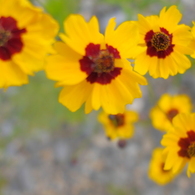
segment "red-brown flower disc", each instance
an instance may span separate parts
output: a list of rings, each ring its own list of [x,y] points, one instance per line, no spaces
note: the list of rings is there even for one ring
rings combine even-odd
[[[18,53],[23,49],[22,34],[27,32],[25,28],[20,29],[17,25],[17,21],[12,17],[2,17],[4,16],[0,17],[0,59],[3,60],[7,60],[11,59],[12,55],[16,54],[14,53]]]

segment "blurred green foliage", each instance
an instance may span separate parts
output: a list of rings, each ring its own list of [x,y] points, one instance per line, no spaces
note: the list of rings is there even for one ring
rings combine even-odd
[[[48,0],[42,1],[38,0],[34,0],[34,2],[36,2],[40,3],[47,12],[53,16],[53,18],[57,20],[60,26],[60,31],[63,31],[63,22],[66,17],[70,14],[73,13],[77,13],[79,8],[80,2],[80,0]]]
[[[100,0],[100,2],[109,4],[112,6],[117,6],[121,8],[123,10],[127,17],[127,19],[136,18],[138,13],[143,14],[144,10],[145,10],[149,11],[152,7],[156,8],[160,7],[161,8],[159,9],[155,9],[150,13],[153,14],[158,14],[159,12],[159,10],[164,6],[179,5],[181,1],[179,0],[142,0],[105,0]]]
[[[44,72],[39,72],[33,77],[29,77],[29,84],[22,86],[18,88],[11,88],[7,90],[11,93],[8,100],[6,102],[12,105],[13,109],[10,115],[15,116],[14,119],[20,122],[15,127],[23,125],[29,128],[47,128],[56,126],[57,124],[61,124],[65,122],[70,122],[79,121],[83,119],[84,113],[83,109],[81,109],[77,112],[73,113],[71,112],[61,104],[58,102],[58,98],[61,88],[55,88],[54,86],[55,82],[50,80],[46,78]]]
[[[109,186],[108,184],[108,191],[110,195],[138,195],[138,193],[135,188],[134,190],[133,188],[131,189],[127,189],[123,187],[124,188],[120,187],[119,187],[115,185],[110,184]]]
[[[69,14],[74,13],[77,11],[78,11],[79,0],[64,1],[58,0],[47,0],[44,7],[48,12],[49,13],[59,22],[60,26],[60,31],[62,31],[63,27],[63,22],[64,20]]]
[[[43,72],[39,72],[33,77],[29,77],[29,84],[18,87],[12,87],[5,91],[0,93],[1,110],[0,121],[1,124],[0,129],[2,131],[8,131],[8,134],[5,135],[1,134],[0,139],[0,148],[2,149],[15,138],[23,138],[23,141],[31,137],[33,133],[37,133],[37,131],[56,131],[64,127],[69,124],[80,123],[84,120],[85,116],[83,108],[80,109],[76,112],[71,112],[61,104],[58,102],[58,98],[61,88],[54,88],[54,81],[48,80]],[[9,129],[11,129],[11,133],[9,133]]]

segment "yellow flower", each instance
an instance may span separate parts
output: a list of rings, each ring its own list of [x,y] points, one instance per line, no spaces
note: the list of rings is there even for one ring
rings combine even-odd
[[[135,71],[139,72],[142,76],[148,72],[154,78],[161,77],[165,79],[178,73],[184,73],[191,66],[191,62],[186,56],[186,54],[192,54],[193,50],[188,46],[192,39],[192,36],[190,32],[190,27],[183,24],[178,25],[182,17],[182,15],[179,11],[176,6],[171,6],[167,11],[165,6],[161,11],[159,16],[154,15],[146,17],[139,14],[138,17],[138,24],[140,32],[140,44],[139,42],[140,50],[140,54],[136,57],[135,62]]]
[[[195,113],[190,113],[186,114],[182,113],[176,116],[173,120],[173,128],[170,130],[164,135],[162,139],[161,144],[166,147],[163,152],[166,156],[165,165],[164,169],[167,170],[172,169],[173,174],[177,173],[184,168],[184,166],[188,163],[187,173],[188,177],[190,177],[190,173],[194,173],[195,171]]]
[[[172,125],[172,120],[177,114],[182,113],[190,113],[192,109],[192,104],[190,99],[187,95],[181,94],[183,95],[175,95],[163,94],[155,106],[151,109],[150,114],[151,119],[154,127],[159,130],[166,131],[170,129]]]
[[[98,117],[99,122],[103,124],[106,136],[112,140],[117,138],[120,139],[128,139],[132,137],[134,133],[134,128],[133,123],[134,123],[138,121],[138,113],[134,111],[131,111],[127,110],[122,114],[118,114],[114,115],[108,114],[104,112],[101,112]]]
[[[56,35],[58,28],[57,23],[48,15],[43,13],[41,9],[35,7],[26,0],[0,0],[0,62],[1,66],[0,75],[0,88],[6,88],[10,86],[19,86],[28,83],[28,75],[33,75],[33,72],[43,69],[44,62],[43,60],[46,55],[48,51],[52,51],[51,44],[54,40],[54,36]]]
[[[176,176],[176,174],[173,174],[171,170],[164,170],[165,160],[165,159],[162,153],[163,153],[163,148],[157,148],[153,150],[152,157],[149,166],[148,174],[149,178],[155,182],[160,185],[164,185],[172,181]]]
[[[141,92],[138,84],[146,85],[147,83],[144,77],[133,71],[129,61],[126,58],[132,50],[132,56],[138,40],[138,32],[136,24],[132,22],[123,22],[115,31],[115,18],[110,19],[104,37],[99,31],[99,27],[97,19],[94,15],[87,23],[81,15],[73,15],[72,13],[64,23],[64,26],[66,34],[61,34],[60,36],[63,42],[56,42],[55,47],[57,54],[48,57],[48,64],[46,67],[46,73],[48,78],[58,81],[57,86],[62,86],[64,87],[59,96],[59,102],[61,103],[73,112],[80,108],[83,103],[85,103],[85,112],[88,113],[94,110],[98,110],[101,106],[108,113],[115,114],[124,112],[124,105],[132,102],[136,98],[141,97]]]

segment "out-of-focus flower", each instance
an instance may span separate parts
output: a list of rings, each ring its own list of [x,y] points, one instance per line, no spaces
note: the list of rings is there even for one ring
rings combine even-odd
[[[175,5],[166,10],[166,6],[162,9],[159,16],[154,15],[145,17],[140,14],[138,16],[138,23],[140,34],[140,44],[139,42],[140,50],[140,54],[136,57],[135,62],[135,71],[136,71],[143,75],[148,72],[154,78],[161,77],[165,79],[178,73],[184,73],[187,69],[191,67],[191,63],[186,54],[189,55],[193,53],[193,49],[189,45],[192,39],[192,35],[190,31],[190,27],[183,24],[178,24],[183,16],[179,11]]]
[[[186,114],[182,113],[176,116],[173,120],[173,128],[168,131],[163,137],[161,143],[165,148],[163,152],[164,155],[166,156],[164,169],[167,170],[171,169],[173,173],[174,174],[175,174],[179,172],[183,169],[186,164],[188,164],[187,170],[187,174],[189,178],[190,177],[190,173],[194,173],[195,171],[195,113],[190,113]]]
[[[179,95],[175,95],[163,94],[160,98],[156,105],[151,109],[150,114],[151,119],[154,127],[155,128],[159,130],[166,131],[170,129],[172,125],[172,121],[175,116],[180,113],[190,113],[192,109],[192,104],[190,99],[189,96],[183,94]]]
[[[58,25],[48,14],[44,14],[42,10],[32,5],[29,1],[25,0],[0,0],[0,65],[1,63],[0,72],[0,88],[6,88],[10,86],[19,86],[28,83],[28,75],[33,75],[34,71],[38,71],[43,69],[44,63],[44,59],[47,53],[52,51],[51,45],[54,41],[54,38],[57,33],[58,29]]]
[[[134,123],[138,121],[138,113],[134,111],[132,111],[126,110],[123,114],[119,114],[113,115],[105,113],[106,112],[101,112],[98,117],[99,122],[102,123],[103,127],[104,127],[105,133],[108,138],[112,140],[115,139],[123,140],[128,139],[132,137],[134,133]]]
[[[110,19],[104,36],[99,31],[99,26],[97,18],[94,16],[87,23],[81,15],[75,15],[71,14],[64,23],[64,26],[66,34],[61,34],[60,36],[63,42],[56,42],[55,47],[57,54],[49,56],[47,61],[46,72],[48,78],[54,80],[58,81],[57,86],[61,86],[64,87],[61,92],[59,98],[60,103],[61,103],[73,112],[79,109],[84,102],[85,104],[85,112],[88,113],[94,110],[98,110],[101,106],[107,113],[114,114],[123,113],[125,109],[125,105],[131,103],[134,99],[142,96],[138,83],[143,85],[148,84],[144,77],[133,71],[129,61],[125,58],[134,53],[138,40],[138,30],[136,24],[128,21],[123,23],[115,30],[115,18]]]
[[[170,182],[175,178],[177,174],[173,174],[171,170],[164,170],[165,158],[163,156],[162,151],[163,153],[163,148],[157,148],[153,150],[152,157],[149,166],[148,174],[149,178],[155,182],[156,183],[160,185],[165,185]]]

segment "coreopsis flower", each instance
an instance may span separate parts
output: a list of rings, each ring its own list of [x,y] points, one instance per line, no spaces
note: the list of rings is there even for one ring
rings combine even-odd
[[[140,34],[140,44],[139,42],[140,50],[140,54],[136,57],[135,62],[135,71],[139,72],[141,75],[145,75],[148,71],[153,78],[161,77],[165,79],[178,73],[184,73],[191,65],[190,61],[186,55],[189,55],[193,53],[193,49],[189,45],[192,39],[192,37],[189,26],[182,24],[178,24],[183,16],[179,11],[175,5],[166,10],[166,6],[162,9],[159,16],[154,15],[146,17],[140,14],[138,16],[138,23]]]
[[[10,86],[19,86],[28,83],[28,75],[33,75],[34,71],[38,71],[42,69],[44,64],[44,60],[43,60],[48,52],[52,51],[51,43],[54,43],[54,38],[57,33],[58,25],[50,16],[46,14],[40,9],[32,5],[29,1],[25,0],[0,0],[0,65],[0,88],[6,88]]]
[[[73,112],[79,109],[84,102],[85,104],[85,112],[88,113],[92,110],[98,110],[101,106],[107,113],[114,114],[122,113],[124,110],[125,104],[131,103],[136,98],[141,97],[141,91],[138,84],[144,85],[148,83],[145,78],[133,71],[129,61],[125,58],[130,54],[134,55],[136,49],[136,45],[138,41],[138,32],[137,25],[132,22],[124,22],[115,30],[115,18],[110,19],[107,28],[106,26],[105,36],[99,32],[99,27],[97,18],[94,15],[87,23],[81,15],[77,15],[71,14],[64,23],[65,33],[60,35],[62,41],[56,43],[55,47],[57,54],[48,57],[48,63],[46,67],[46,73],[48,78],[58,81],[57,86],[62,86],[63,88],[59,97],[59,102],[61,103]]]
[[[137,112],[128,110],[127,109],[124,113],[120,113],[115,115],[104,113],[106,112],[101,112],[98,117],[98,121],[103,125],[105,132],[106,136],[110,139],[112,140],[115,139],[123,140],[128,139],[132,137],[134,133],[134,123],[137,122],[139,117]]]
[[[165,161],[165,157],[163,155],[163,148],[155,148],[152,153],[152,157],[149,165],[148,174],[149,178],[152,180],[156,183],[160,185],[165,185],[172,181],[176,176],[178,174],[173,174],[171,170],[164,170]]]
[[[172,124],[172,121],[175,116],[180,113],[190,113],[192,109],[192,103],[190,98],[189,97],[189,96],[183,94],[179,95],[175,95],[163,94],[160,98],[158,102],[156,104],[150,111],[150,117],[152,121],[152,123],[154,127],[155,128],[162,131],[167,131],[171,128]]]
[[[186,114],[182,113],[176,116],[173,120],[173,128],[168,131],[163,137],[161,141],[161,143],[165,148],[163,152],[165,156],[166,156],[164,169],[167,170],[171,169],[174,174],[177,173],[184,168],[185,165],[188,164],[187,169],[187,173],[188,177],[190,177],[190,173],[194,173],[195,171],[195,113],[190,113]]]

